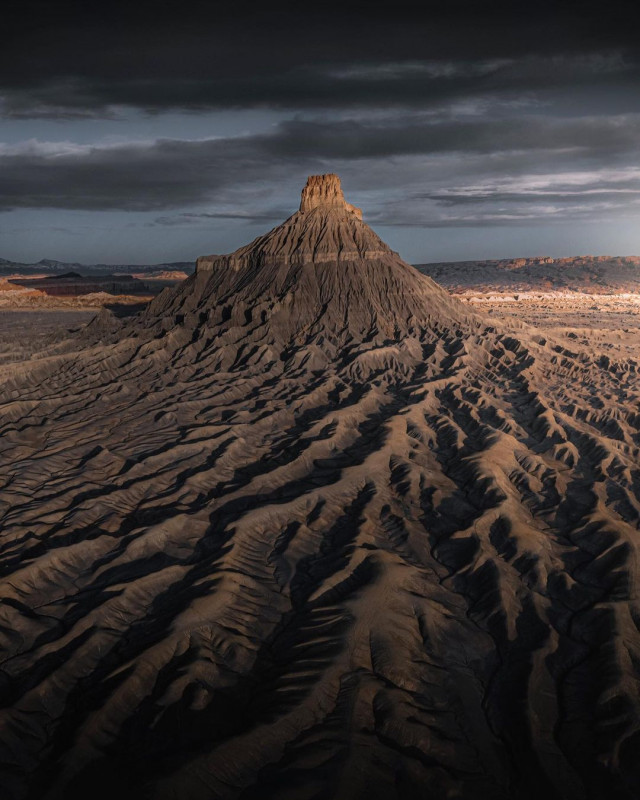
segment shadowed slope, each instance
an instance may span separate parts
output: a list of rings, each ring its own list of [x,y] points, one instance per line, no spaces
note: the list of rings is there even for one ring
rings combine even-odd
[[[638,787],[638,561],[640,398],[635,360],[585,350],[572,352],[523,328],[508,333],[469,313],[387,249],[342,201],[331,180],[310,190],[301,211],[264,238],[228,257],[202,259],[195,277],[157,298],[143,316],[112,332],[95,325],[77,352],[2,369],[2,469],[0,753],[3,787],[8,797],[296,798],[568,798],[635,797]],[[338,241],[347,227],[363,248],[355,258],[352,239],[328,262],[316,243]]]

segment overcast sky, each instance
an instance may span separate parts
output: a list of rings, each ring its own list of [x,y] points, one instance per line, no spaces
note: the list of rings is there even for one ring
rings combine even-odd
[[[338,172],[348,200],[364,209],[364,217],[405,259],[415,262],[536,255],[640,254],[640,38],[631,22],[632,4],[486,2],[473,0],[412,4],[390,2],[381,10],[370,4],[352,12],[326,3],[264,4],[262,13],[252,12],[248,3],[108,3],[98,12],[91,3],[10,2],[0,61],[0,257],[29,262],[45,257],[89,263],[145,263],[192,259],[203,253],[231,251],[283,220],[296,209],[307,174]]]

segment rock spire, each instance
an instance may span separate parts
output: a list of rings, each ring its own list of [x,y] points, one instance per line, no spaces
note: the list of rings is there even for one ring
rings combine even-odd
[[[353,213],[362,220],[362,210],[346,202],[341,186],[340,178],[335,174],[330,173],[321,175],[313,175],[309,177],[301,195],[300,212],[305,213],[319,207],[344,209]]]

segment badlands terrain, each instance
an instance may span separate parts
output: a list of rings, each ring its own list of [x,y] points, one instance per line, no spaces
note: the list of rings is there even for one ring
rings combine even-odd
[[[43,356],[65,346],[73,332],[89,322],[104,308],[117,316],[127,316],[141,310],[151,299],[165,288],[176,285],[187,278],[187,273],[180,270],[148,270],[131,275],[117,272],[99,272],[92,268],[81,267],[85,274],[72,271],[63,272],[60,262],[41,262],[42,273],[23,264],[22,272],[11,272],[8,266],[21,266],[0,259],[0,273],[4,269],[6,276],[0,276],[0,363],[20,361],[38,355]]]
[[[587,255],[568,258],[554,258],[550,257],[421,264],[416,267],[422,272],[457,294],[470,289],[495,292],[534,291],[560,292],[565,291],[597,294],[636,293],[640,291],[640,257],[591,256]]]
[[[336,175],[310,177],[299,208],[285,223],[230,255],[201,257],[194,276],[160,293],[138,316],[118,318],[105,308],[82,330],[0,368],[0,640],[0,783],[7,798],[320,799],[594,800],[638,797],[640,790],[640,608],[638,600],[640,395],[637,316],[624,329],[609,325],[606,310],[563,326],[561,313],[537,325],[541,307],[520,319],[494,299],[488,307],[455,297],[398,258],[345,201]]]

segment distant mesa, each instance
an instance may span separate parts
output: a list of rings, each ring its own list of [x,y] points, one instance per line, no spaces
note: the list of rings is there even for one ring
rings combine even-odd
[[[162,277],[170,274],[171,278],[182,277],[193,272],[195,266],[194,262],[172,262],[153,264],[81,264],[74,262],[64,262],[51,259],[43,259],[36,263],[24,263],[0,258],[0,276],[11,276],[15,275],[40,277],[48,275],[64,277],[71,273],[80,274],[84,276],[98,276],[128,274],[143,275],[150,278],[157,276]]]
[[[83,275],[74,271],[64,273],[31,278],[27,276],[10,278],[9,282],[14,285],[44,292],[51,296],[79,296],[101,292],[112,295],[136,295],[150,297],[162,290],[162,285],[155,286],[151,283],[136,279],[129,275]]]
[[[43,280],[50,280],[57,281],[63,279],[81,279],[84,277],[79,273],[74,271],[70,271],[64,273],[48,276]]]
[[[596,293],[637,293],[640,289],[640,258],[632,256],[597,256],[584,255],[565,258],[539,257],[424,264],[416,265],[419,270],[456,294],[467,290],[496,292],[520,290],[525,291],[564,291]]]

